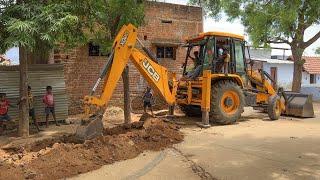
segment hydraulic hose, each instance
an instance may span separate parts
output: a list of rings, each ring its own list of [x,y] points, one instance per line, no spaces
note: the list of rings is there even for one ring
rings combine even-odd
[[[114,55],[114,50],[113,48],[107,60],[107,62],[105,66],[104,67],[104,68],[100,74],[100,75],[93,88],[90,94],[92,96],[96,90],[101,81],[106,75],[110,68],[112,64]]]
[[[150,50],[144,46],[144,45],[138,37],[137,39],[138,43],[142,46],[143,51],[147,54],[147,56],[155,62],[158,63],[159,61],[158,60]]]

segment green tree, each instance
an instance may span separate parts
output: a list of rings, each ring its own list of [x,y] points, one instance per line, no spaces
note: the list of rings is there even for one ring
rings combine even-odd
[[[290,45],[294,62],[294,78],[292,86],[292,90],[298,92],[301,88],[301,81],[303,65],[304,61],[302,57],[304,50],[318,39],[320,38],[320,30],[311,39],[305,39],[305,32],[308,27],[320,23],[320,11],[319,0],[231,0],[227,1],[217,0],[208,1],[204,0],[191,0],[190,3],[202,5],[209,16],[217,17],[221,12],[225,12],[228,16],[229,20],[240,19],[250,37],[250,38],[254,45],[263,45],[267,46],[271,43],[278,44],[284,43]]]
[[[144,14],[143,0],[50,0],[6,0],[0,2],[0,54],[12,47],[20,47],[20,97],[27,96],[27,62],[30,58],[42,60],[48,58],[49,53],[54,47],[62,45],[67,48],[72,48],[86,43],[92,41],[105,47],[109,47],[113,37],[122,25],[128,23],[132,23],[137,26],[143,24]],[[27,121],[28,115],[26,111],[26,102],[21,103],[21,116],[19,126],[19,134],[22,136],[28,136],[28,125]]]
[[[318,47],[315,51],[316,54],[319,55],[320,55],[320,47]]]

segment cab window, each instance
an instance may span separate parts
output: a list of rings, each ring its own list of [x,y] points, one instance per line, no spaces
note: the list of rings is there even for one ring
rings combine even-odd
[[[203,53],[205,54],[203,65],[204,69],[210,69],[211,65],[212,67],[212,62],[214,58],[215,50],[215,40],[214,38],[210,38],[207,43],[205,50],[207,52]]]
[[[239,73],[244,73],[245,71],[244,58],[244,54],[242,44],[240,41],[236,40],[234,42],[235,49],[235,53],[236,67],[236,72]]]

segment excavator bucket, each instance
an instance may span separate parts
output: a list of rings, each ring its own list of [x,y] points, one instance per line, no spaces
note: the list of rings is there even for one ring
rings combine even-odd
[[[286,91],[282,93],[284,94],[283,95],[285,100],[286,109],[285,110],[285,114],[291,116],[302,117],[307,118],[314,117],[313,103],[312,99],[312,95],[298,93]]]
[[[101,136],[103,133],[104,128],[102,120],[102,115],[96,115],[98,116],[93,116],[88,119],[89,120],[84,120],[81,122],[81,126],[78,127],[75,134],[75,137],[80,140],[87,140],[92,139],[96,137]]]

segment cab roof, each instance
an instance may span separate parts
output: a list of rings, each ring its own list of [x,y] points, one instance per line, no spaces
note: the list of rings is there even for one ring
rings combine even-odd
[[[204,39],[206,37],[212,36],[221,37],[227,37],[234,38],[242,40],[244,40],[244,36],[243,35],[233,34],[234,33],[220,32],[214,31],[212,32],[208,32],[200,33],[197,35],[191,37],[186,40],[188,42],[194,42]]]

